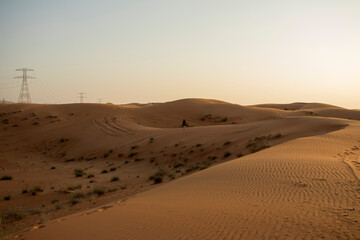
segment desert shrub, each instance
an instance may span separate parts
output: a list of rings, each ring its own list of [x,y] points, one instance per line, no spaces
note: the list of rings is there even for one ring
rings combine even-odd
[[[223,144],[224,146],[227,145],[231,144],[231,141],[228,141]]]
[[[228,151],[224,153],[224,158],[229,157],[231,154],[231,152],[228,152]]]
[[[149,177],[149,180],[153,180],[154,185],[155,184],[158,184],[162,182],[163,182],[163,178],[166,173],[164,170],[160,169],[158,169],[160,170],[153,175]]]
[[[194,146],[199,147],[203,145],[199,143]]]
[[[109,171],[116,171],[117,168],[115,167],[112,168],[111,167]]]
[[[185,165],[182,163],[175,163],[173,167],[173,168],[177,168],[182,167]]]
[[[134,161],[137,162],[144,160],[144,158],[135,158]]]
[[[60,138],[59,142],[63,143],[69,141],[69,139],[65,138]]]
[[[78,203],[82,200],[83,200],[84,196],[85,195],[81,192],[75,192],[77,193],[73,193],[70,197],[70,202],[73,206],[74,205]]]
[[[119,178],[115,176],[111,178],[111,182],[118,181],[119,181]]]
[[[22,194],[24,194],[28,193],[28,189],[23,189],[22,192]]]
[[[55,205],[55,210],[59,210],[59,209],[63,208],[63,205],[59,203]]]
[[[205,121],[207,119],[211,119],[212,117],[212,115],[210,114],[208,114],[200,118],[201,121]]]
[[[106,188],[102,186],[98,186],[94,187],[94,188],[92,192],[97,195],[100,196],[105,194],[106,190]]]
[[[130,153],[128,157],[130,158],[135,156],[139,153],[135,152],[131,152],[133,153]]]
[[[278,133],[272,137],[276,139],[282,137],[282,134],[281,133]]]
[[[194,165],[189,166],[186,170],[187,173],[198,170],[199,168],[199,166],[194,164]]]
[[[4,195],[4,200],[8,201],[9,200],[11,199],[11,195],[6,195],[5,197]]]
[[[150,159],[150,163],[153,163],[156,159],[156,157],[151,157]]]
[[[139,147],[136,145],[132,146],[131,147],[132,151],[133,150]]]
[[[88,178],[92,178],[95,177],[94,174],[90,174],[86,177]]]
[[[121,185],[120,188],[122,190],[124,190],[128,187],[125,185]]]
[[[8,175],[5,175],[1,176],[0,180],[12,180],[12,176]]]
[[[35,195],[39,192],[43,192],[43,189],[39,186],[35,186],[31,189],[30,190],[31,195]]]
[[[75,177],[82,177],[84,175],[84,171],[81,169],[74,169],[74,173]]]
[[[81,189],[82,187],[82,185],[80,184],[73,186],[69,186],[68,185],[67,190],[72,190]]]
[[[118,155],[119,158],[123,156],[122,152],[121,154],[120,152]]]
[[[101,171],[101,174],[104,174],[109,172],[105,169]]]
[[[154,142],[154,138],[152,137],[149,139],[149,143],[153,143]]]
[[[57,169],[55,168],[57,167],[53,166],[49,168],[51,169],[49,170],[52,170]]]
[[[109,192],[113,192],[118,190],[117,187],[110,187],[110,189],[109,187],[107,191]]]
[[[225,118],[221,118],[223,119],[220,121],[225,122],[229,119],[227,117],[223,117]]]
[[[255,146],[251,149],[251,153],[254,153],[259,151],[270,147],[269,145],[262,145],[258,146]]]
[[[26,216],[26,210],[21,208],[10,208],[0,211],[0,219],[2,223],[7,223],[17,221],[25,218]]]
[[[236,155],[238,158],[243,156],[243,154],[241,153],[239,153]]]

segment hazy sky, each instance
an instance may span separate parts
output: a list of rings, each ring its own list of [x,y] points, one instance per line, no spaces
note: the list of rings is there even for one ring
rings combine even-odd
[[[360,0],[254,0],[250,1],[202,0],[60,0],[0,0],[0,98],[17,102],[21,81],[14,79],[16,68],[34,68],[37,79],[30,81],[31,96],[34,103],[66,103],[80,101],[76,98],[78,92],[87,92],[87,102],[96,102],[99,97],[104,102],[122,103],[137,102],[160,102],[192,97],[217,99],[245,105],[261,103],[283,103],[300,101],[311,102],[323,102],[351,108],[360,108],[359,94],[360,88]]]

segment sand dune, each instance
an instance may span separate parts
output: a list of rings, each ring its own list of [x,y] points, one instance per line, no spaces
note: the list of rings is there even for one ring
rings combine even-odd
[[[359,111],[349,110],[328,105],[299,103],[286,105],[289,110],[284,110],[281,105],[242,106],[215,100],[197,99],[186,99],[165,103],[116,105],[82,104],[54,105],[0,104],[1,137],[0,154],[0,175],[8,174],[14,178],[10,181],[0,181],[0,195],[11,195],[11,201],[0,201],[0,211],[19,206],[35,209],[38,213],[19,222],[24,230],[20,235],[26,239],[206,239],[302,239],[322,238],[329,239],[359,239],[359,181],[355,176],[359,176],[360,122],[346,119],[359,119]],[[39,185],[43,190],[33,195],[21,193],[23,189],[30,189]],[[163,185],[155,185],[148,178],[161,173]],[[97,196],[86,193],[98,187],[105,189],[105,195]],[[74,177],[74,169],[83,169],[84,176]],[[80,202],[71,203],[74,194],[81,194]],[[184,118],[191,127],[183,129],[179,127]],[[119,177],[119,181],[109,181],[113,177]],[[34,232],[28,229],[35,225]]]
[[[297,139],[276,146],[258,153],[228,162],[167,184],[158,188],[138,195],[125,202],[110,205],[107,210],[83,213],[57,220],[37,230],[24,234],[25,239],[76,239],[80,238],[93,239],[261,239],[311,239],[315,238],[334,239],[358,239],[360,235],[359,214],[360,201],[359,182],[345,163],[343,154],[355,146],[359,147],[360,124],[351,122],[345,129],[322,135]],[[352,154],[359,154],[357,150]]]

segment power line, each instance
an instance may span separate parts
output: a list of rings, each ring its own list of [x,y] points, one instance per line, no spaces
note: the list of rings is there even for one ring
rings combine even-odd
[[[21,69],[16,69],[16,71],[22,71],[22,76],[17,76],[13,78],[22,78],[22,83],[18,100],[19,103],[31,103],[30,91],[29,91],[27,79],[35,78],[36,77],[26,75],[28,74],[26,73],[30,71],[34,71],[33,69],[23,68],[19,68]]]
[[[81,92],[77,94],[79,95],[78,98],[80,98],[80,103],[84,103],[84,98],[86,98],[86,95],[85,97],[86,93]]]

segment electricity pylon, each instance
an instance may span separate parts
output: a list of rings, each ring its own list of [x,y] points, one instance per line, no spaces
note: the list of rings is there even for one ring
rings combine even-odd
[[[18,100],[19,103],[31,103],[30,91],[29,91],[27,79],[35,78],[36,77],[26,75],[28,74],[26,73],[30,71],[34,71],[33,69],[23,68],[19,68],[21,69],[16,69],[16,71],[22,71],[22,76],[17,76],[13,78],[22,78],[22,83],[20,92]]]
[[[81,93],[77,93],[79,94],[78,98],[80,98],[80,103],[84,103],[84,98],[86,98],[85,94],[87,93],[79,92]]]

